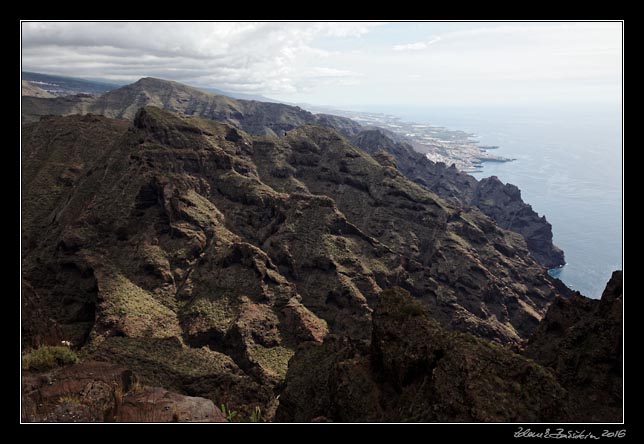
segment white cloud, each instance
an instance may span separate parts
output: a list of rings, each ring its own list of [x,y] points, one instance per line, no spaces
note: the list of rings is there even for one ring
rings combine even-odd
[[[442,40],[442,37],[438,36],[428,41],[424,41],[412,43],[395,45],[392,47],[396,51],[415,51],[427,49],[431,45],[436,43]]]
[[[621,23],[407,23],[339,23],[297,22],[131,23],[33,22],[23,24],[23,69],[79,77],[97,77],[130,82],[144,76],[160,77],[202,87],[215,87],[230,91],[262,93],[281,100],[332,105],[369,103],[390,104],[438,104],[506,102],[513,103],[522,98],[538,101],[618,99],[621,93]]]
[[[25,22],[22,26],[22,53],[23,69],[79,77],[100,77],[116,80],[134,81],[143,76],[154,76],[176,80],[201,86],[215,86],[235,91],[262,91],[266,93],[291,93],[309,86],[312,74],[315,78],[324,77],[328,83],[336,79],[343,82],[350,77],[355,77],[356,73],[330,68],[319,70],[305,69],[312,64],[329,56],[329,52],[312,47],[312,42],[319,37],[350,39],[359,38],[379,24],[343,22],[336,23],[208,22],[129,23],[41,22]]]

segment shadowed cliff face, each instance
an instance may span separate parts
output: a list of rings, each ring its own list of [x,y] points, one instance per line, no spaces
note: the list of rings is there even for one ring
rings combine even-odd
[[[205,396],[233,407],[260,405],[270,418],[276,405],[274,388],[281,383],[298,343],[322,341],[329,331],[359,340],[372,337],[372,310],[383,288],[398,285],[409,291],[440,325],[506,343],[515,343],[533,332],[551,300],[565,293],[528,254],[523,238],[500,228],[476,209],[464,210],[452,205],[351,145],[334,131],[314,125],[304,125],[279,138],[253,137],[231,126],[194,117],[180,118],[152,106],[138,111],[132,124],[91,115],[49,118],[23,127],[23,277],[33,300],[48,306],[47,312],[31,312],[27,328],[32,344],[47,338],[45,330],[54,329],[90,357],[128,366],[145,381],[193,396]]]
[[[313,114],[298,107],[281,104],[233,99],[225,96],[210,93],[175,82],[151,78],[144,78],[134,83],[93,98],[83,95],[46,99],[24,96],[22,106],[23,122],[37,121],[40,117],[48,114],[61,115],[94,113],[108,117],[132,120],[140,107],[155,106],[171,112],[223,122],[254,135],[279,136],[304,124],[315,124],[332,128],[350,139],[352,143],[372,154],[382,151],[391,154],[398,169],[407,177],[449,201],[463,207],[477,207],[501,227],[521,234],[526,240],[529,251],[538,262],[550,269],[565,263],[562,251],[552,244],[552,233],[550,224],[534,212],[531,207],[523,202],[517,188],[512,185],[504,185],[495,178],[477,181],[473,177],[440,163],[436,164],[417,152],[408,144],[395,141],[396,136],[378,129],[370,130],[347,118],[325,114]]]
[[[545,317],[537,330],[527,343],[524,354],[552,371],[570,394],[570,408],[572,421],[615,422],[622,422],[623,384],[622,376],[623,370],[623,288],[621,271],[615,271],[612,276],[600,300],[586,298],[578,294],[569,299],[557,298],[550,307]]]
[[[552,227],[544,216],[540,217],[532,208],[522,200],[520,190],[512,184],[504,184],[494,176],[478,181],[473,177],[453,167],[448,167],[442,163],[435,163],[426,158],[423,154],[416,151],[407,143],[397,142],[380,130],[364,130],[350,139],[355,145],[374,155],[379,152],[385,152],[391,154],[398,169],[411,180],[426,187],[448,201],[462,207],[476,207],[492,219],[501,227],[521,234],[526,240],[528,249],[535,260],[547,268],[553,268],[565,264],[563,251],[552,244]]]
[[[399,288],[384,290],[375,306],[371,342],[357,341],[345,337],[328,336],[322,344],[301,345],[290,364],[276,417],[276,421],[317,422],[324,421],[343,422],[622,422],[622,285],[620,271],[614,273],[600,302],[578,295],[569,299],[557,298],[523,352],[517,353],[467,334],[446,331],[429,318],[426,310],[407,292]]]
[[[421,305],[404,290],[395,288],[383,291],[376,306],[373,317],[373,332],[370,344],[357,343],[346,338],[330,337],[322,344],[304,346],[291,362],[276,419],[280,421],[308,422],[322,418],[336,422],[554,422],[566,417],[566,393],[551,374],[538,365],[506,349],[466,334],[447,332],[430,319]]]

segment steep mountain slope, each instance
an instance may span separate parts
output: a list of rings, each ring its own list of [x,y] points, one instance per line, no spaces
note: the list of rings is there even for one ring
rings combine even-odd
[[[466,207],[476,207],[493,219],[501,227],[521,234],[526,240],[528,248],[535,259],[547,268],[553,268],[565,264],[563,251],[552,243],[552,227],[544,216],[540,217],[532,210],[531,206],[523,202],[520,191],[515,185],[502,183],[494,176],[477,181],[474,177],[460,171],[453,166],[449,167],[442,163],[434,163],[418,152],[410,145],[401,141],[394,141],[390,135],[379,129],[368,129],[351,138],[352,143],[372,154],[383,151],[393,156],[393,162],[402,173],[413,181],[426,187],[450,202]]]
[[[367,343],[340,336],[329,335],[322,344],[306,344],[300,347],[290,364],[275,420],[287,422],[401,422],[619,422],[623,420],[622,349],[622,294],[621,271],[614,273],[600,302],[578,295],[570,299],[557,298],[521,355],[470,335],[445,331],[428,316],[427,311],[407,292],[399,288],[385,289],[375,306],[371,342]]]
[[[578,294],[568,299],[557,298],[550,307],[546,316],[533,336],[529,339],[524,354],[554,372],[560,382],[570,393],[570,410],[573,421],[622,422],[623,382],[622,378],[623,366],[623,292],[622,271],[615,271],[607,285],[600,300],[586,298]]]
[[[360,232],[376,239],[397,254],[390,258],[373,252],[380,263],[386,259],[385,268],[363,261],[360,268],[370,268],[379,287],[399,285],[435,308],[436,315],[446,325],[505,341],[528,334],[537,321],[550,296],[559,291],[538,265],[527,254],[522,238],[512,233],[498,229],[491,220],[475,209],[465,211],[447,204],[434,194],[410,181],[397,170],[380,164],[331,130],[305,125],[289,133],[277,143],[265,142],[255,149],[253,154],[260,178],[275,189],[284,192],[309,192],[332,197],[338,208]],[[346,273],[344,263],[336,260],[329,268]],[[370,286],[362,291],[368,301],[374,296]],[[515,286],[517,279],[531,289],[526,292]],[[353,232],[353,227],[341,229],[340,234]],[[521,273],[513,273],[508,269],[521,269]],[[361,247],[363,257],[366,248]]]
[[[152,78],[144,78],[134,83],[108,92],[90,101],[82,100],[83,106],[78,103],[76,96],[70,96],[66,102],[67,108],[59,101],[29,101],[23,104],[23,121],[36,121],[40,116],[48,114],[64,115],[80,113],[92,113],[114,118],[133,119],[138,109],[144,106],[155,106],[175,113],[199,116],[204,118],[228,123],[254,135],[282,135],[287,131],[307,122],[331,122],[338,127],[357,133],[359,125],[348,119],[336,116],[316,116],[298,107],[276,103],[247,100],[236,100],[229,97],[204,91],[175,82]],[[53,109],[46,109],[49,103]]]
[[[43,117],[54,115],[62,115],[87,114],[96,100],[95,96],[84,94],[49,98],[27,96],[23,95],[21,102],[22,113],[21,116],[23,124],[37,121]]]
[[[551,374],[535,363],[508,350],[469,335],[445,331],[432,320],[410,294],[398,287],[383,292],[373,314],[373,334],[370,344],[363,344],[349,339],[330,336],[321,344],[302,346],[291,362],[276,417],[276,421],[291,422],[329,421],[340,422],[558,422],[567,417],[565,391]]]
[[[567,292],[531,258],[520,235],[501,229],[476,209],[462,211],[351,145],[333,130],[306,124],[280,137],[253,137],[228,125],[195,117],[181,118],[151,106],[138,111],[132,123],[91,115],[48,118],[23,127],[23,276],[32,303],[45,305],[48,311],[29,313],[27,345],[63,339],[70,340],[88,356],[128,366],[146,381],[194,396],[203,396],[237,406],[261,405],[268,413],[276,406],[274,388],[283,380],[289,360],[301,342],[322,341],[328,331],[358,339],[371,337],[371,313],[382,289],[396,284],[409,290],[441,325],[507,343],[518,342],[533,332],[551,300]],[[58,337],[44,333],[50,328]]]
[[[394,140],[396,136],[378,129],[370,130],[347,118],[326,114],[312,114],[298,107],[275,103],[240,100],[206,92],[175,82],[151,78],[143,78],[137,82],[106,93],[99,97],[73,96],[53,99],[23,98],[23,122],[37,121],[41,116],[49,114],[61,115],[93,113],[115,118],[132,119],[139,108],[150,105],[181,114],[197,116],[227,123],[254,135],[279,136],[304,124],[311,123],[334,129],[350,139],[353,144],[374,155],[381,150],[392,155],[395,165],[405,176],[426,187],[440,196],[462,207],[478,207],[502,227],[519,233],[525,237],[530,252],[537,261],[548,268],[564,264],[563,252],[552,244],[552,232],[550,224],[534,212],[531,207],[523,202],[517,188],[512,185],[504,185],[496,179],[488,179],[478,182],[471,176],[439,163],[433,163],[406,143]]]
[[[42,89],[35,85],[23,79],[21,83],[22,87],[22,96],[28,96],[46,98],[51,98],[55,97],[55,96]]]

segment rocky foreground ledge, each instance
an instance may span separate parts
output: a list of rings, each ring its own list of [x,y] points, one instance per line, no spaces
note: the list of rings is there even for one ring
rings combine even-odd
[[[518,353],[467,334],[447,331],[429,317],[423,307],[405,290],[395,288],[384,291],[374,312],[371,343],[331,334],[322,344],[312,342],[302,345],[291,362],[275,420],[287,422],[561,422],[619,422],[622,417],[622,273],[615,271],[600,301],[577,295],[570,299],[557,299],[536,332]],[[158,387],[145,386],[130,369],[107,362],[88,361],[46,372],[24,372],[22,379],[22,419],[26,422],[227,422],[226,416],[210,399],[188,396]]]
[[[422,305],[403,289],[393,288],[384,291],[374,312],[371,341],[356,341],[344,336],[331,335],[322,343],[309,342],[301,346],[291,361],[275,420],[285,422],[616,422],[622,421],[622,272],[614,273],[600,301],[577,295],[570,299],[559,299],[552,305],[537,331],[518,353],[468,334],[446,331],[428,316]],[[228,422],[224,413],[209,399],[184,395],[158,387],[144,386],[131,370],[111,363],[89,361],[45,372],[24,372],[22,380],[22,419],[26,422]]]
[[[83,363],[57,369],[47,372],[24,372],[22,379],[22,420],[26,422],[228,422],[222,412],[209,399],[188,396],[160,388],[142,385],[132,371],[124,367],[105,362],[88,361]]]
[[[276,417],[276,421],[398,422],[622,422],[622,300],[622,271],[613,274],[600,301],[578,295],[570,299],[558,298],[525,348],[518,353],[465,333],[448,332],[430,318],[414,298],[401,288],[385,289],[374,312],[371,343],[355,341],[345,337],[330,336],[321,344],[310,344],[298,351],[291,362]]]

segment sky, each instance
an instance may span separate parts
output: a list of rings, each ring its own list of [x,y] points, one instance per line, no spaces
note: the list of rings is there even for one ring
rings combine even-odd
[[[198,87],[210,87],[241,93],[260,94],[287,102],[341,107],[380,106],[466,106],[587,104],[620,103],[622,91],[622,22],[309,22],[91,22],[22,22],[22,70],[85,78],[99,78],[127,84],[147,76],[174,80]]]

